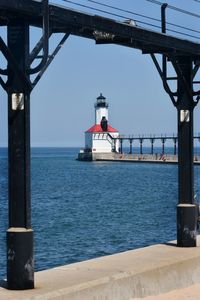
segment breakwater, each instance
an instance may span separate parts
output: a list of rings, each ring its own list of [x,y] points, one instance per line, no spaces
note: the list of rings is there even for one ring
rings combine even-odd
[[[83,152],[78,154],[78,160],[89,161],[106,161],[127,162],[136,162],[157,163],[170,163],[174,164],[178,162],[178,157],[177,155],[169,154],[157,154],[159,153],[151,154],[138,154],[118,153],[113,153],[115,152],[109,153],[91,153]],[[196,164],[200,164],[200,155],[194,155],[194,163]]]

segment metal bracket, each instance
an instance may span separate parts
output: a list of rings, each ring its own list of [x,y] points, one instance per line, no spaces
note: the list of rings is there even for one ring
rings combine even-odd
[[[43,35],[40,40],[37,44],[35,48],[33,50],[30,56],[29,63],[28,74],[34,74],[38,72],[43,68],[47,61],[48,57],[49,47],[49,43],[48,41],[51,34],[50,32],[49,34],[49,1],[47,0],[42,0],[42,4],[43,20]],[[37,55],[43,48],[43,54],[41,62],[34,68],[30,68],[30,66],[36,57]],[[3,75],[8,75],[8,70],[6,69],[1,69],[0,67],[0,74]]]
[[[193,96],[188,86],[188,84],[182,72],[180,67],[175,58],[175,57],[169,54],[168,55],[168,56],[176,72],[178,77],[181,81],[183,86],[184,86],[189,97],[192,97]]]
[[[22,71],[19,67],[17,62],[13,55],[7,46],[4,42],[2,38],[0,36],[0,49],[4,56],[10,63],[10,65],[14,72],[16,72],[19,78],[23,83],[25,85],[26,89],[30,91],[32,90],[32,86],[31,83],[27,77]],[[2,85],[2,82],[1,83]]]
[[[200,66],[200,62],[198,60],[198,63],[196,63],[193,69],[192,75],[193,77],[193,81],[198,71]],[[194,91],[195,95],[197,95],[195,102],[196,104],[197,105],[200,99],[200,90],[196,91]],[[193,82],[193,86],[195,84],[194,80]]]
[[[43,46],[43,36],[42,36],[32,51],[29,58],[29,65],[31,65],[36,58],[37,58],[40,51],[42,50]],[[53,32],[49,31],[49,38],[51,37],[52,33]]]
[[[45,65],[48,59],[49,47],[49,5],[48,0],[42,0],[43,10],[43,35],[39,43],[38,48],[36,45],[36,48],[41,50],[40,47],[43,48],[43,56],[41,62],[34,68],[29,67],[28,72],[30,74],[34,74],[40,71]],[[36,57],[33,54],[30,61]],[[36,52],[32,53],[35,54]]]
[[[6,75],[7,77],[8,73],[8,69],[1,69],[0,67],[0,74],[2,75]]]
[[[38,74],[34,80],[32,84],[34,88],[35,86],[39,81],[49,65],[50,65],[53,60],[59,51],[60,50],[67,39],[69,35],[68,33],[66,34],[65,34],[63,38],[62,38],[60,42],[57,46],[53,52],[48,58],[47,62],[46,63]]]
[[[193,70],[193,75],[192,73],[193,78],[193,80],[196,75],[199,69],[200,65],[200,64],[196,64]]]
[[[14,72],[16,72],[19,78],[23,83],[28,91],[31,91],[36,85],[61,48],[68,37],[70,33],[65,33],[65,34],[51,55],[49,55],[49,39],[53,32],[49,28],[49,9],[48,0],[43,0],[43,12],[44,16],[43,21],[43,35],[34,48],[30,54],[28,63],[27,68],[27,73],[22,72],[18,65],[16,60],[6,44],[0,36],[0,49],[5,58],[9,61],[10,65]],[[41,62],[34,68],[31,69],[30,66],[33,62],[38,56],[38,55],[43,48],[43,54]],[[8,90],[7,84],[0,76],[0,84],[4,90]],[[35,78],[33,82],[30,81],[29,76],[30,74],[34,74],[38,73]],[[8,70],[0,69],[0,74],[4,75],[8,75]]]
[[[193,91],[191,92],[189,87],[187,81],[183,75],[180,67],[173,56],[169,54],[168,56],[176,72],[179,79],[182,83],[185,88],[186,91],[188,95],[192,100],[193,98],[193,107],[195,107],[198,103],[200,99],[200,90],[198,91]],[[198,72],[199,66],[196,65],[193,70],[192,79],[191,77],[192,81],[197,72]],[[197,96],[198,97],[194,100],[193,96]],[[194,85],[194,80],[193,83]]]
[[[5,82],[4,81],[0,75],[0,84],[3,88],[6,92],[7,90],[7,86]]]
[[[163,86],[165,90],[169,95],[173,104],[175,105],[173,106],[177,106],[177,102],[175,98],[176,95],[177,97],[177,93],[176,92],[172,92],[167,82],[166,76],[164,75],[163,71],[160,66],[156,58],[155,54],[150,54],[155,66],[156,66],[156,70],[157,69],[160,76],[163,82]]]
[[[179,65],[176,60],[174,56],[169,53],[165,56],[168,57],[172,64],[177,75],[177,77],[167,77],[167,73],[166,71],[167,69],[165,65],[165,57],[164,59],[164,63],[162,60],[162,66],[163,68],[161,69],[160,65],[155,55],[156,54],[150,54],[156,68],[163,82],[163,85],[165,90],[169,95],[171,100],[175,107],[178,105],[178,101],[174,98],[178,96],[178,91],[176,92],[171,91],[171,90],[167,82],[169,80],[177,80],[179,79],[182,83],[188,95],[191,99],[193,99],[193,107],[195,107],[198,103],[200,99],[200,90],[191,92],[189,88],[188,84],[184,76],[183,75]],[[196,65],[193,69],[192,80],[193,80],[199,69],[200,65]],[[193,98],[197,96],[196,99]],[[194,85],[194,80],[193,83]]]

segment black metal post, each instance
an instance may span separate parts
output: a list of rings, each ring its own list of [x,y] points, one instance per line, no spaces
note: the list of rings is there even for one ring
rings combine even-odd
[[[131,139],[129,139],[130,143],[130,149],[129,154],[132,154],[132,144],[133,140]]]
[[[167,3],[163,3],[161,6],[161,19],[162,33],[166,33],[166,9],[168,5]]]
[[[153,156],[154,152],[154,141],[156,141],[152,138],[150,139],[151,141],[151,153]]]
[[[8,288],[17,290],[34,288],[34,273],[33,250],[33,231],[31,228],[31,215],[30,192],[30,91],[24,81],[18,76],[8,60],[8,84],[9,88],[8,93],[8,151],[9,173],[9,228],[7,231],[7,280]],[[7,35],[8,39],[8,47],[20,69],[26,76],[26,72],[28,64],[29,48],[29,27],[27,23],[19,18],[14,21],[9,23]]]
[[[140,138],[139,140],[140,142],[140,153],[142,156],[143,152],[143,139]]]
[[[121,137],[120,142],[120,152],[122,155],[123,151],[123,139]]]
[[[175,138],[173,139],[174,143],[174,155],[178,154],[177,153],[177,138]]]
[[[161,6],[161,19],[162,33],[166,33],[166,9],[168,5],[167,3],[163,3]],[[163,74],[166,78],[167,70],[167,62],[166,57],[163,53],[162,58],[162,66]]]
[[[166,154],[165,153],[165,143],[166,139],[164,138],[161,139],[162,143],[162,155]]]
[[[177,206],[177,245],[183,247],[196,247],[197,212],[196,206],[194,203],[194,181],[193,158],[193,114],[194,104],[192,94],[192,61],[191,57],[182,56],[177,58],[177,64],[182,76],[178,76],[178,99],[177,103],[178,121],[178,193],[179,203]]]

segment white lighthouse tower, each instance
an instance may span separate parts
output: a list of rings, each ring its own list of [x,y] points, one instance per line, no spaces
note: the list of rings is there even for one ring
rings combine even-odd
[[[107,102],[105,97],[101,93],[99,97],[97,97],[94,107],[95,107],[95,124],[85,132],[85,146],[84,153],[99,154],[103,154],[114,153],[119,151],[119,132],[109,124],[108,119],[108,102]]]
[[[95,124],[101,124],[102,118],[106,119],[107,121],[108,119],[108,102],[107,102],[105,97],[104,97],[101,92],[99,97],[97,97],[97,100],[94,106],[95,108]]]

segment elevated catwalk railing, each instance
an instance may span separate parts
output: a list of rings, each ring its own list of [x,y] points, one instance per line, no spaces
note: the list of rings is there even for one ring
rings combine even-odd
[[[172,142],[173,146],[173,154],[177,156],[177,145],[178,139],[177,135],[153,135],[149,134],[151,135],[137,135],[139,136],[133,135],[121,135],[120,134],[118,138],[113,138],[114,137],[110,136],[111,137],[113,141],[113,149],[114,151],[118,150],[122,155],[123,151],[123,142],[128,141],[129,145],[129,154],[133,154],[133,144],[135,141],[139,143],[140,151],[139,149],[139,154],[143,155],[143,145],[145,141],[151,142],[150,143],[150,154],[154,155],[154,146],[156,141],[160,141],[161,143],[161,154],[165,155],[165,146],[167,141],[168,141]],[[200,143],[200,132],[193,137],[193,143],[197,142],[196,141]],[[118,139],[120,142],[120,148],[116,150],[116,140]]]

